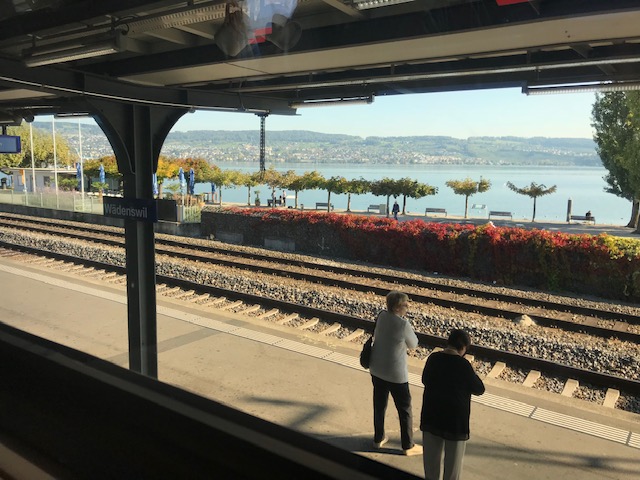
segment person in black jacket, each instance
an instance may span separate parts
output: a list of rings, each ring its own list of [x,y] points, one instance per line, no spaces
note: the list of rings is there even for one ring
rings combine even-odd
[[[460,478],[466,442],[469,438],[470,399],[472,394],[481,395],[486,390],[483,383],[464,356],[471,343],[470,335],[465,330],[453,329],[447,341],[447,347],[441,352],[432,353],[427,360],[422,376],[424,390],[420,429],[423,431],[423,460],[426,480],[440,480],[442,459],[444,454],[444,480],[454,480]]]
[[[393,206],[392,208],[392,212],[395,220],[398,220],[398,214],[400,210],[399,205],[397,201],[395,201]]]

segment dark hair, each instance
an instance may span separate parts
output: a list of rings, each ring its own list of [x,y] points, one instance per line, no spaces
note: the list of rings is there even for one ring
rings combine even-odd
[[[453,329],[450,334],[447,341],[447,344],[452,347],[459,351],[463,348],[468,348],[471,344],[471,339],[469,334],[465,330],[459,329]]]

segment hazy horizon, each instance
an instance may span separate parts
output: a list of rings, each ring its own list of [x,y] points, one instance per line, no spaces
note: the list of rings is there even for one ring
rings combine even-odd
[[[595,97],[594,93],[584,93],[526,96],[518,88],[411,94],[377,97],[372,104],[298,109],[296,116],[269,115],[265,121],[266,131],[306,130],[320,133],[353,135],[363,138],[374,137],[441,136],[465,139],[472,137],[571,138],[593,138],[593,129],[591,125],[591,113]],[[198,111],[185,114],[170,131],[190,131],[207,130],[230,131],[260,131],[260,120],[254,113]],[[39,120],[50,121],[51,116],[41,116]],[[96,123],[91,119],[82,119],[82,123]]]

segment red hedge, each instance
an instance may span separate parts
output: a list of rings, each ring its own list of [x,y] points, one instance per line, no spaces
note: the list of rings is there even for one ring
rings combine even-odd
[[[451,223],[426,223],[421,220],[398,222],[389,218],[318,212],[308,212],[288,209],[218,208],[206,207],[202,214],[203,235],[215,235],[221,231],[243,233],[245,244],[263,246],[265,238],[271,237],[295,240],[296,251],[457,276],[466,277],[508,285],[522,285],[545,289],[564,290],[632,301],[640,300],[640,242],[603,235],[573,235],[556,232],[505,227],[463,225]]]

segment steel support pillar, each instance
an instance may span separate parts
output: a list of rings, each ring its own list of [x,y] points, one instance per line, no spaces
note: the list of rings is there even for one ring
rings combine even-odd
[[[125,199],[136,199],[153,200],[152,174],[156,171],[160,149],[174,123],[187,111],[167,108],[95,102],[100,113],[95,116],[97,123],[102,127],[114,150],[119,170],[123,174]],[[127,284],[128,333],[129,337],[129,369],[157,379],[158,374],[157,351],[156,302],[155,253],[154,223],[129,219],[125,219],[125,237]]]
[[[261,114],[257,114],[260,118],[260,172],[266,172],[265,159],[265,121],[268,114],[264,113],[259,113]]]

